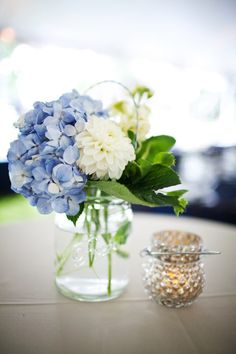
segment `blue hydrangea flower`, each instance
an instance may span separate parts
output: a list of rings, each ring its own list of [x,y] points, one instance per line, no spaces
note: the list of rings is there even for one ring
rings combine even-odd
[[[105,118],[108,114],[102,107],[102,102],[94,100],[88,96],[80,96],[76,90],[65,94],[55,101],[45,103],[41,102],[36,102],[33,109],[25,114],[16,125],[19,129],[20,133],[18,139],[12,142],[8,153],[9,171],[12,189],[16,192],[21,194],[29,200],[32,205],[37,207],[40,213],[46,214],[55,211],[59,213],[65,213],[68,215],[74,215],[79,211],[80,203],[84,201],[86,197],[84,189],[87,179],[86,175],[80,171],[76,163],[80,155],[79,150],[75,142],[76,135],[83,131],[86,122],[93,116]]]

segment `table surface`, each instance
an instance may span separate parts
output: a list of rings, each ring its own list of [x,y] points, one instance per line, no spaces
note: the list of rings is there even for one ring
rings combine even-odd
[[[236,353],[236,243],[236,228],[230,225],[193,218],[166,216],[154,214],[135,213],[134,218],[133,231],[128,244],[131,252],[130,265],[130,283],[125,293],[116,300],[100,303],[87,303],[70,300],[59,294],[54,285],[54,225],[52,217],[46,217],[14,224],[1,225],[0,233],[0,354],[74,354],[130,354],[179,353],[183,354],[202,353]],[[222,251],[221,256],[204,257],[207,284],[203,293],[192,306],[181,309],[168,309],[148,299],[144,292],[141,276],[142,270],[139,251],[148,245],[153,232],[166,229],[175,229],[191,231],[202,236],[206,248]]]

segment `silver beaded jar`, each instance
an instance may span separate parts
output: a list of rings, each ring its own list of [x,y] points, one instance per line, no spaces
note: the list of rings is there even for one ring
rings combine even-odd
[[[200,260],[200,253],[202,249],[202,241],[200,237],[194,234],[186,232],[173,230],[171,231],[165,231],[154,234],[150,251],[147,255],[143,264],[144,273],[143,278],[145,290],[151,299],[153,299],[159,303],[168,307],[173,307],[177,308],[189,305],[201,294],[205,283],[205,278],[203,264]]]

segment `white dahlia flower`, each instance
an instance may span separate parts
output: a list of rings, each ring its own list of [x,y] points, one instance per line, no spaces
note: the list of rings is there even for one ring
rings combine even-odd
[[[108,179],[106,178],[116,179],[120,178],[128,162],[135,159],[135,152],[130,139],[125,136],[118,125],[111,120],[97,117],[91,117],[89,121],[87,122],[83,131],[76,136],[77,145],[80,151],[80,156],[77,162],[82,171],[89,175],[93,175],[95,178],[102,179]]]

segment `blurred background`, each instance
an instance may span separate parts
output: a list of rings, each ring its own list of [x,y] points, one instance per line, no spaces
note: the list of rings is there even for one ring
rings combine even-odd
[[[28,202],[11,192],[7,169],[6,156],[9,144],[16,136],[17,132],[13,125],[21,113],[31,108],[34,101],[56,99],[63,93],[75,88],[80,92],[98,81],[108,79],[117,80],[132,88],[138,84],[150,87],[156,93],[150,103],[152,111],[151,122],[151,134],[169,134],[175,136],[177,140],[175,151],[177,158],[177,169],[188,192],[187,196],[189,203],[186,214],[228,222],[236,224],[236,0],[230,0],[135,0],[85,0],[0,0],[0,199],[0,222],[17,218],[35,215],[36,211],[28,206]],[[171,212],[167,209],[158,212]]]

